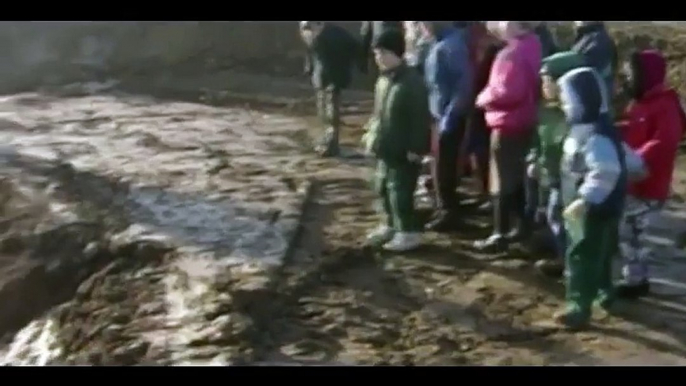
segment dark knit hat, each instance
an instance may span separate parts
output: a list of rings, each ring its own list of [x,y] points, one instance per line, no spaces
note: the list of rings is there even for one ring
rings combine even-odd
[[[374,39],[373,44],[373,48],[383,49],[394,53],[398,57],[402,58],[405,52],[405,39],[401,31],[394,29],[389,29],[382,32]]]

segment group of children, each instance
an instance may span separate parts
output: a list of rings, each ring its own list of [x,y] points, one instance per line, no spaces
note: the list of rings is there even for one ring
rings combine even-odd
[[[467,158],[474,156],[472,168],[492,198],[481,207],[493,211],[494,233],[473,245],[481,251],[506,251],[510,243],[526,240],[540,221],[547,224],[553,239],[557,258],[536,263],[543,272],[556,276],[566,273],[567,305],[554,319],[573,329],[588,325],[594,303],[607,309],[617,295],[630,298],[646,295],[649,290],[648,262],[653,252],[645,238],[646,227],[668,198],[678,147],[686,122],[679,96],[666,83],[666,60],[658,50],[645,50],[631,54],[620,72],[615,46],[602,21],[575,22],[578,37],[570,51],[560,51],[544,22],[364,22],[365,46],[355,46],[356,39],[341,27],[321,22],[301,22],[301,33],[308,44],[309,70],[318,93],[338,94],[348,84],[354,63],[366,70],[368,52],[373,52],[378,74],[375,91],[375,108],[362,141],[368,154],[377,159],[375,184],[387,220],[369,235],[368,242],[399,253],[420,246],[422,228],[414,211],[414,195],[425,157],[432,163],[432,189],[436,192],[438,210],[426,229],[436,231],[452,230],[460,221],[460,204],[456,192]],[[330,128],[320,146],[322,155],[337,154],[338,114],[322,112]],[[632,98],[623,116],[615,120],[611,101],[616,91],[627,93]],[[612,259],[619,254],[623,260],[623,282],[612,283]],[[622,79],[620,90],[614,90],[617,78]],[[517,219],[517,227],[509,227],[512,216]]]

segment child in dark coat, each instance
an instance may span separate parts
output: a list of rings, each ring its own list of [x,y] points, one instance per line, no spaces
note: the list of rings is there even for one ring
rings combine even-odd
[[[404,37],[400,31],[390,30],[380,34],[373,43],[375,58],[381,72],[376,84],[374,113],[367,127],[367,132],[363,139],[368,154],[374,155],[377,160],[375,186],[382,202],[386,221],[368,236],[368,243],[374,245],[383,245],[384,249],[391,251],[407,251],[418,247],[421,242],[421,225],[414,210],[414,194],[421,167],[422,156],[428,153],[430,147],[431,121],[428,104],[428,92],[420,74],[410,68],[403,62],[404,44]]]

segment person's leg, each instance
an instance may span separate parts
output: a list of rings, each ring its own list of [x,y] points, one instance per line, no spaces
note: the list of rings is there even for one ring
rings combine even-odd
[[[566,264],[568,271],[566,283],[566,307],[562,312],[556,313],[555,319],[570,328],[582,328],[590,322],[593,302],[596,300],[605,266],[603,252],[607,250],[606,246],[609,241],[612,222],[594,218],[593,220],[584,219],[572,220],[567,220],[566,225],[570,231],[569,247],[566,254]]]
[[[528,221],[533,224],[535,222],[539,208],[540,203],[539,196],[539,192],[540,188],[538,179],[527,175],[525,178],[525,194],[526,194],[524,214]]]
[[[596,301],[601,308],[610,309],[614,301],[616,294],[612,278],[613,274],[612,269],[612,263],[619,250],[618,246],[619,242],[620,217],[614,219],[608,219],[607,231],[608,235],[606,241],[603,245],[603,251],[600,256],[603,261],[602,268],[599,279],[598,290],[598,295]]]
[[[482,145],[481,147],[476,149],[474,153],[474,162],[475,174],[478,179],[479,186],[479,190],[480,194],[484,197],[488,197],[488,152],[487,145]]]
[[[529,136],[522,136],[524,137],[512,138],[508,143],[510,147],[508,161],[512,168],[507,172],[512,182],[510,183],[512,192],[510,208],[514,217],[517,221],[516,227],[506,236],[512,241],[521,241],[526,239],[530,236],[533,218],[538,202],[537,197],[532,198],[536,204],[530,218],[527,214],[527,200],[526,171],[526,164],[524,160],[529,147]],[[537,195],[538,187],[536,182],[533,193]]]
[[[435,205],[436,212],[434,214],[435,218],[439,213],[439,205],[436,190],[436,182],[438,173],[437,168],[437,161],[439,149],[438,132],[438,125],[436,121],[434,121],[431,128],[431,150],[430,165],[430,178],[425,182],[425,186],[429,192],[433,194]]]
[[[340,111],[340,89],[334,86],[328,86],[324,92],[325,118],[326,116],[327,127],[323,143],[318,152],[323,156],[336,156],[339,152]]]
[[[476,155],[478,168],[478,174],[480,178],[480,184],[482,195],[486,200],[477,208],[478,213],[490,213],[493,209],[493,200],[490,199],[489,190],[489,151],[487,146],[485,149],[483,149]]]
[[[438,207],[438,213],[434,220],[427,225],[428,230],[441,232],[451,230],[455,226],[457,211],[459,204],[456,190],[458,182],[458,162],[460,142],[461,135],[464,135],[464,122],[462,119],[459,127],[438,134],[438,150],[435,160],[435,177],[433,183],[437,195]]]
[[[623,261],[623,279],[617,286],[617,296],[625,298],[635,298],[647,295],[650,289],[648,264],[654,253],[653,246],[647,238],[647,226],[658,217],[661,209],[661,203],[628,198],[627,205],[621,227],[621,250]]]
[[[479,240],[474,243],[474,248],[483,252],[502,252],[507,250],[508,242],[505,235],[510,228],[510,224],[509,195],[503,193],[501,189],[502,185],[502,177],[504,163],[507,160],[503,156],[499,137],[496,133],[492,133],[490,145],[489,180],[489,189],[492,196],[493,204],[493,233],[487,238],[483,240]]]
[[[476,178],[479,184],[477,189],[484,201],[478,208],[478,212],[488,212],[492,211],[492,206],[493,202],[490,198],[488,185],[489,175],[489,133],[487,129],[483,112],[477,109],[473,112],[471,124],[472,126],[469,131],[469,146],[468,151],[472,156],[473,174]]]
[[[388,182],[387,180],[388,168],[382,161],[377,162],[376,173],[374,183],[374,189],[378,195],[376,206],[378,210],[384,219],[381,224],[367,235],[367,244],[374,246],[380,246],[387,242],[393,237],[395,225],[392,207],[390,201],[390,196],[387,188]]]
[[[561,277],[564,271],[564,260],[566,245],[566,235],[562,215],[563,210],[560,193],[559,189],[551,188],[547,202],[546,221],[552,235],[556,254],[554,259],[547,259],[539,260],[536,264],[537,268],[545,275],[558,278]]]
[[[328,122],[326,116],[326,94],[325,90],[316,87],[315,92],[315,101],[316,105],[317,115],[324,125],[328,127]]]
[[[513,216],[517,221],[517,226],[508,233],[507,236],[510,241],[523,241],[529,237],[531,228],[530,219],[527,215],[526,211],[527,199],[526,188],[523,181],[524,177],[522,176],[522,182],[519,187],[515,189],[511,196],[511,205],[510,209]]]
[[[383,246],[385,249],[393,251],[407,251],[415,248],[419,246],[421,242],[421,227],[414,206],[414,195],[420,170],[418,165],[413,165],[409,164],[399,168],[390,169],[387,187],[389,194],[389,201],[393,219],[394,228],[396,232],[392,240]]]

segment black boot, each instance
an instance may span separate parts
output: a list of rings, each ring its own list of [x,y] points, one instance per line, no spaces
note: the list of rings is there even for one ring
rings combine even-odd
[[[622,281],[617,284],[615,288],[616,294],[617,297],[627,299],[635,299],[646,296],[650,293],[650,284],[647,279],[639,283],[634,284],[630,284],[626,281]]]
[[[504,235],[509,226],[509,221],[508,200],[506,196],[498,196],[493,199],[493,223],[494,231],[492,235],[483,240],[477,240],[473,245],[476,250],[487,253],[497,253],[506,252],[508,248],[508,240]]]

